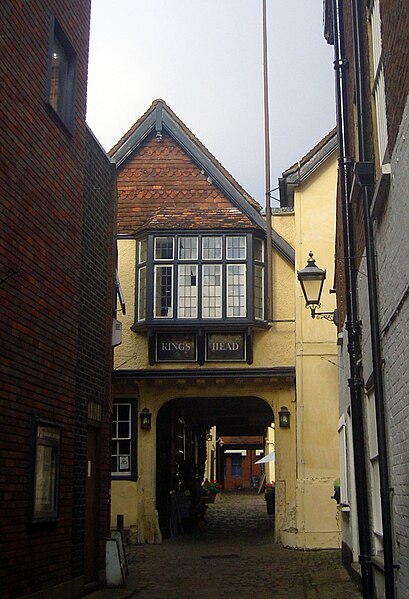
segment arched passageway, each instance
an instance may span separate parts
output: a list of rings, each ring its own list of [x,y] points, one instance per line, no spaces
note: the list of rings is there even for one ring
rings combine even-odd
[[[206,460],[212,462],[211,471],[222,485],[231,488],[241,488],[257,495],[261,482],[262,467],[253,465],[264,450],[267,430],[274,420],[274,414],[268,403],[258,397],[200,397],[198,398],[180,398],[169,401],[159,410],[156,428],[157,432],[156,507],[158,511],[160,528],[164,538],[191,531],[198,525],[206,509],[201,499],[201,485],[205,476]],[[217,440],[211,448],[206,441],[213,426],[217,432]],[[238,477],[239,465],[241,478]]]

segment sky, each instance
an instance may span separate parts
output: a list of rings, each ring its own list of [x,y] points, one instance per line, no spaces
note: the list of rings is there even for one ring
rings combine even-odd
[[[115,0],[92,0],[87,122],[104,148],[108,151],[149,107],[155,99],[162,98],[185,124],[241,185],[249,193],[261,204],[265,204],[264,124],[262,34],[262,0]],[[335,126],[333,48],[326,43],[323,36],[322,0],[267,0],[269,96],[271,159],[271,187],[275,188],[283,171],[299,160]]]

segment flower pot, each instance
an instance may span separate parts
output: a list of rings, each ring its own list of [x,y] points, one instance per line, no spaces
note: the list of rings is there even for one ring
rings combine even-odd
[[[267,509],[267,513],[270,515],[274,515],[275,513],[275,489],[273,489],[273,490],[266,494],[265,497]]]
[[[216,495],[216,493],[209,493],[205,495],[204,494],[203,499],[205,503],[214,503]]]

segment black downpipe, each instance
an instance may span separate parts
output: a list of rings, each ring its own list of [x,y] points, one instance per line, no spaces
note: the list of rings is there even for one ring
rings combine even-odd
[[[384,405],[384,392],[380,338],[380,332],[378,302],[378,292],[373,227],[373,222],[370,215],[370,209],[372,190],[367,184],[363,189],[363,201],[367,268],[369,305],[371,340],[373,374],[378,445],[382,521],[383,529],[385,599],[391,599],[395,598],[393,548],[392,535],[389,476]],[[361,51],[364,46],[363,33],[364,16],[362,12],[362,3],[356,0],[352,0],[353,36],[358,127],[359,159],[364,162],[370,160],[368,145],[366,74],[366,66]]]
[[[352,178],[352,164],[348,131],[348,103],[346,81],[347,62],[345,58],[342,9],[342,0],[332,0],[333,12],[334,61],[336,88],[337,126],[339,153],[339,180],[343,219],[344,258],[345,262],[346,320],[345,326],[348,336],[348,347],[350,374],[348,382],[350,393],[354,455],[359,542],[359,560],[361,568],[362,594],[364,599],[371,599],[373,595],[373,574],[371,560],[371,543],[368,510],[368,493],[365,455],[363,417],[362,405],[363,383],[360,367],[361,349],[361,323],[358,319],[355,256],[353,217],[349,201]]]

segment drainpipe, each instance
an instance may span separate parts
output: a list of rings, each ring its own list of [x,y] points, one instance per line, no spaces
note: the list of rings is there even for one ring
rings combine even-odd
[[[358,319],[356,280],[357,270],[355,264],[355,246],[353,234],[353,216],[349,202],[352,177],[352,161],[350,155],[350,147],[347,116],[348,112],[348,103],[346,83],[346,72],[348,65],[345,58],[343,30],[342,0],[332,0],[334,48],[334,60],[336,92],[337,126],[339,153],[339,181],[343,220],[344,260],[345,264],[346,318],[345,327],[347,331],[350,374],[349,382],[354,452],[354,464],[356,483],[356,493],[359,545],[359,560],[361,568],[362,594],[364,599],[371,599],[373,595],[373,574],[371,560],[371,543],[368,510],[368,493],[365,456],[363,416],[362,404],[363,384],[360,367],[361,349],[360,343],[361,323]]]
[[[378,306],[378,291],[373,226],[370,210],[373,186],[370,180],[368,185],[363,185],[362,190],[365,236],[370,323],[372,359],[379,462],[381,506],[383,533],[384,569],[385,599],[391,599],[395,598],[393,549],[391,516],[389,471],[388,464],[386,429],[385,425],[383,372],[381,355],[379,315]],[[368,162],[371,158],[368,148],[369,135],[367,124],[368,120],[367,109],[366,67],[362,51],[364,44],[363,26],[366,21],[362,4],[356,0],[352,0],[353,38],[358,126],[359,158],[361,162]]]
[[[268,80],[267,43],[267,27],[266,0],[263,0],[263,61],[264,83],[264,110],[265,166],[265,189],[266,211],[266,287],[267,321],[270,323],[273,319],[272,294],[272,235],[271,212],[271,206],[270,195],[271,191],[270,172],[270,159],[269,118]]]

